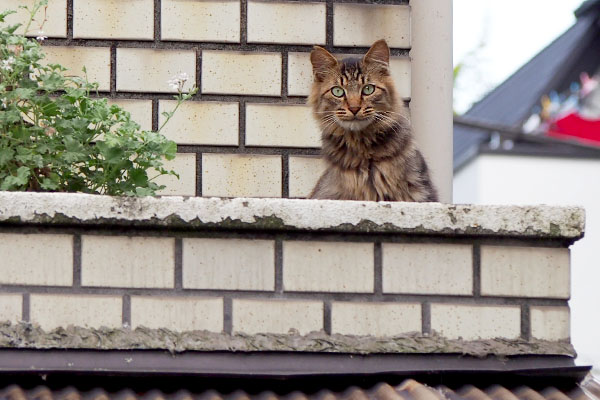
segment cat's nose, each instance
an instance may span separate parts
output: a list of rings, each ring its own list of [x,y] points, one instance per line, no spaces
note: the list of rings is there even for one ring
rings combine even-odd
[[[361,108],[362,107],[349,107],[349,109],[355,116]]]

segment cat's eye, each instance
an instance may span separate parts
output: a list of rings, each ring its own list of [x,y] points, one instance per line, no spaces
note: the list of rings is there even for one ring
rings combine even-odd
[[[362,92],[364,95],[368,95],[372,94],[375,90],[375,86],[371,84],[368,84],[363,87]]]
[[[332,94],[336,97],[342,97],[344,94],[345,93],[343,88],[336,86],[331,89]]]

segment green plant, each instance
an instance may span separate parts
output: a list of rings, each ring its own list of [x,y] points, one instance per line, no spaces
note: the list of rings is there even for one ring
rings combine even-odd
[[[65,75],[65,68],[55,64],[43,65],[44,54],[39,42],[45,39],[41,28],[36,40],[15,33],[21,24],[6,26],[5,17],[15,11],[0,12],[0,23],[4,23],[0,31],[0,190],[80,192],[116,195],[151,195],[164,187],[152,182],[157,176],[176,173],[163,168],[163,160],[174,159],[177,145],[163,136],[160,132],[144,131],[131,118],[129,113],[97,96],[98,85],[83,78]],[[195,88],[186,93],[182,90],[188,77],[183,74],[168,83],[178,90],[177,104],[174,110],[163,114],[168,122],[180,104],[197,92]],[[29,22],[24,26],[27,32],[35,14],[47,2],[41,1],[26,10],[30,13]]]

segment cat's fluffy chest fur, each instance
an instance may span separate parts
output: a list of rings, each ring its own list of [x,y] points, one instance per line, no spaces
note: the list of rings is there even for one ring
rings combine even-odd
[[[322,129],[322,154],[328,166],[311,193],[310,198],[387,201],[437,201],[437,194],[431,182],[425,161],[415,145],[408,119],[405,115],[402,101],[398,101],[389,72],[389,49],[384,41],[377,41],[362,60],[346,60],[340,63],[324,49],[316,48],[311,54],[315,81],[309,101],[313,107],[314,114]]]

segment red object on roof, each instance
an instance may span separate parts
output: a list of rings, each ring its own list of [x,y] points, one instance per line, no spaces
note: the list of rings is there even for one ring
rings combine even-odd
[[[576,138],[582,141],[596,146],[600,146],[600,120],[593,120],[585,119],[576,113],[572,113],[556,120],[549,128],[547,132],[548,136],[550,136],[562,139],[571,138]]]

